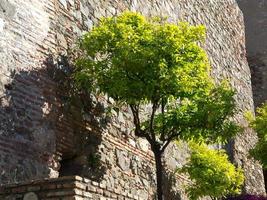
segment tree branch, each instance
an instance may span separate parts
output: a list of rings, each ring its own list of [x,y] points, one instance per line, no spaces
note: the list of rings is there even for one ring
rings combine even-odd
[[[154,122],[154,119],[156,111],[158,107],[158,104],[156,100],[153,104],[152,109],[151,117],[150,118],[150,122],[149,131],[153,140],[156,141],[156,138],[153,126]]]
[[[136,136],[146,138],[150,144],[152,141],[152,140],[149,135],[150,134],[148,134],[144,131],[141,129],[141,127],[139,115],[139,104],[138,106],[136,105],[130,104],[130,107],[133,114],[135,129],[135,134]]]
[[[168,138],[166,141],[166,142],[162,147],[160,151],[163,153],[167,147],[170,143],[172,141],[181,134],[181,131],[177,131],[177,133],[175,129],[174,129],[171,131],[172,133]]]
[[[163,98],[162,97],[161,106],[161,111],[163,118],[163,125],[160,137],[161,138],[159,139],[163,141],[165,137],[165,130],[166,132],[165,127],[165,106],[166,104]]]

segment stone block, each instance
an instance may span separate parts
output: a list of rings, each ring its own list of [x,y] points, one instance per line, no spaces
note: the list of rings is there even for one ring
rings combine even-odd
[[[30,193],[26,193],[23,198],[23,200],[39,200],[38,196],[34,193],[32,192],[28,192]]]
[[[1,0],[0,3],[0,16],[3,15],[7,16],[8,18],[12,18],[14,16],[16,12],[16,8],[14,4],[13,4],[8,0]]]

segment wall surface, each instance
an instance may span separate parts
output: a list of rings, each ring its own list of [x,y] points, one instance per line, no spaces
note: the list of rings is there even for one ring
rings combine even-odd
[[[0,127],[0,183],[13,183],[40,178],[79,174],[96,181],[108,190],[115,189],[117,193],[134,196],[144,199],[152,198],[155,187],[154,161],[148,144],[143,140],[134,137],[132,130],[131,115],[126,107],[123,113],[112,109],[109,116],[103,111],[114,102],[101,97],[91,96],[88,110],[81,115],[79,105],[66,106],[68,96],[62,89],[61,79],[56,76],[58,69],[68,69],[68,52],[74,48],[77,37],[90,28],[103,16],[115,15],[127,9],[140,12],[146,15],[159,15],[168,16],[171,21],[185,20],[193,24],[204,24],[207,28],[207,39],[204,46],[208,53],[212,66],[212,76],[218,80],[228,78],[237,91],[238,112],[235,119],[246,126],[243,116],[243,111],[254,109],[253,104],[250,79],[250,73],[245,54],[244,28],[242,14],[234,0],[219,1],[215,0],[166,0],[162,1],[152,0],[121,0],[117,1],[109,0],[91,0],[87,1],[79,0],[24,0],[0,0]],[[248,129],[233,142],[230,149],[233,160],[239,165],[244,167],[246,176],[245,191],[251,193],[264,193],[262,171],[259,165],[247,158],[247,152],[256,140],[255,134]],[[172,145],[165,154],[167,168],[171,170],[185,162],[187,155],[186,146],[179,151]],[[181,177],[173,178],[169,172],[165,177],[168,183],[176,181],[172,188],[166,183],[167,199],[184,199],[184,193],[176,188],[181,188],[181,184],[189,182],[186,178]]]
[[[126,193],[122,194],[112,188],[107,189],[104,185],[97,183],[99,182],[92,181],[88,179],[77,176],[70,176],[66,177],[62,177],[54,179],[50,179],[38,180],[27,182],[21,184],[17,184],[11,185],[7,187],[0,191],[0,196],[1,200],[21,200],[19,199],[28,200],[36,200],[40,199],[45,200],[93,200],[99,199],[104,200],[143,200],[143,198]]]
[[[266,39],[267,35],[267,18],[266,14],[267,10],[267,0],[258,0],[254,1],[244,0],[238,0],[238,3],[241,9],[244,14],[245,25],[246,29],[246,40],[247,54],[248,60],[252,75],[252,81],[253,91],[255,106],[258,106],[263,103],[267,100],[267,43]]]
[[[252,76],[252,82],[253,96],[255,108],[259,106],[267,101],[267,43],[266,39],[267,35],[267,19],[266,15],[267,9],[267,0],[248,1],[250,0],[238,0],[239,7],[240,7],[244,15],[245,26],[246,34],[246,39],[247,55],[248,61]],[[265,183],[265,187],[267,190],[267,170],[264,170]]]

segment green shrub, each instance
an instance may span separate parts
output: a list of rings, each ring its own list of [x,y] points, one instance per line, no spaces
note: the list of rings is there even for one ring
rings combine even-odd
[[[255,119],[252,114],[246,116],[249,119],[251,127],[257,132],[258,138],[259,139],[257,144],[256,145],[250,152],[251,154],[255,159],[260,161],[265,169],[267,169],[267,104],[263,104],[261,107],[257,108],[256,115]]]
[[[179,171],[188,173],[190,178],[193,182],[193,184],[187,187],[187,191],[190,197],[190,199],[195,200],[205,196],[209,196],[213,198],[220,198],[229,195],[239,194],[244,181],[243,171],[239,168],[236,168],[233,164],[229,162],[226,152],[222,150],[218,150],[210,149],[204,144],[199,145],[191,142],[190,145],[192,153],[189,162]]]

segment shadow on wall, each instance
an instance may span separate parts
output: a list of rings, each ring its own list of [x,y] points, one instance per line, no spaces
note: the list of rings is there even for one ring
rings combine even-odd
[[[100,161],[100,156],[98,148],[102,141],[102,133],[105,128],[106,130],[107,120],[104,114],[105,112],[104,106],[92,95],[86,92],[77,89],[73,83],[72,77],[73,71],[73,66],[70,65],[67,56],[61,56],[56,60],[50,55],[45,62],[50,78],[57,84],[57,92],[56,96],[59,97],[61,118],[59,116],[55,131],[56,129],[57,143],[57,152],[62,154],[60,163],[59,176],[79,175],[96,181],[100,181],[105,173],[106,169],[105,164]]]
[[[101,161],[100,151],[99,147],[103,140],[102,133],[106,129],[110,119],[105,113],[105,109],[102,103],[99,102],[96,97],[83,91],[77,90],[72,83],[71,78],[73,67],[69,64],[67,56],[60,56],[57,60],[52,56],[48,56],[42,68],[27,71],[25,70],[14,72],[10,78],[11,81],[5,85],[5,96],[1,98],[0,111],[0,137],[11,138],[25,144],[24,148],[11,144],[18,155],[25,151],[25,155],[15,159],[11,153],[5,156],[11,160],[2,165],[1,159],[7,159],[0,155],[0,168],[6,172],[0,176],[0,183],[15,182],[20,182],[43,178],[60,176],[79,175],[97,181],[101,181],[109,166]],[[165,193],[167,199],[181,199],[179,195],[171,189],[176,179],[170,174],[165,174]],[[13,178],[12,171],[19,171]]]
[[[17,72],[12,72],[8,78],[9,82],[4,83],[4,93],[0,102],[0,133],[2,137],[1,140],[1,158],[0,162],[1,175],[0,182],[5,183],[26,181],[31,179],[47,177],[55,175],[58,166],[52,152],[55,152],[55,137],[53,128],[55,123],[56,116],[56,112],[53,105],[54,98],[52,98],[53,94],[49,94],[52,87],[48,79],[44,74],[45,70],[38,70],[26,71],[22,70]],[[9,149],[11,145],[11,150]]]
[[[252,86],[253,93],[253,97],[255,108],[259,106],[264,102],[266,101],[267,97],[267,95],[265,91],[267,91],[266,87],[267,83],[265,69],[266,69],[266,65],[264,61],[264,55],[258,54],[257,55],[251,56],[247,56],[247,57],[251,72]]]
[[[163,188],[164,194],[165,199],[174,200],[182,200],[181,193],[180,195],[178,190],[177,192],[177,188],[172,188],[176,185],[177,181],[177,176],[176,178],[175,173],[169,172],[168,173],[166,169],[163,174],[163,180],[164,184]]]
[[[44,63],[44,67],[38,69],[13,72],[9,78],[11,81],[4,85],[4,93],[0,100],[0,136],[16,141],[23,146],[13,144],[14,152],[19,156],[15,158],[10,152],[5,158],[2,154],[0,160],[1,174],[0,183],[18,182],[49,177],[54,177],[58,176],[73,175],[81,175],[96,180],[101,179],[105,171],[105,167],[101,164],[98,153],[98,146],[102,140],[101,131],[105,129],[106,121],[102,116],[104,112],[103,106],[99,103],[93,100],[91,95],[76,91],[72,96],[74,88],[70,80],[70,76],[73,68],[69,65],[67,57],[61,56],[56,61],[52,56],[48,56]],[[14,170],[19,172],[12,176]],[[86,121],[83,118],[87,112]]]
[[[106,129],[110,119],[109,117],[105,115],[105,109],[102,103],[100,103],[94,95],[78,90],[72,85],[70,79],[73,71],[71,70],[73,69],[68,62],[68,58],[61,56],[59,60],[55,62],[51,56],[46,61],[47,69],[52,69],[54,70],[49,70],[50,76],[57,84],[57,88],[61,92],[55,96],[60,97],[60,102],[62,103],[61,110],[68,122],[72,122],[72,127],[75,131],[76,140],[75,145],[79,145],[75,149],[77,150],[71,154],[66,152],[62,155],[66,155],[60,163],[61,165],[59,172],[61,176],[74,175],[80,175],[96,181],[100,181],[105,173],[108,167],[105,163],[101,163],[101,156],[98,148],[102,141],[102,135],[103,129]],[[176,188],[172,188],[177,184],[177,177],[172,173],[164,172],[164,184],[165,198],[179,200],[181,197]]]

